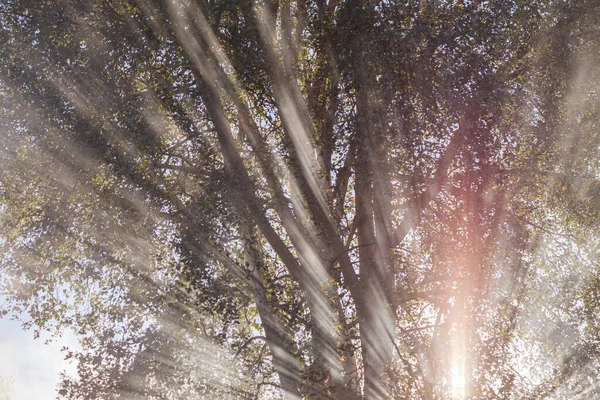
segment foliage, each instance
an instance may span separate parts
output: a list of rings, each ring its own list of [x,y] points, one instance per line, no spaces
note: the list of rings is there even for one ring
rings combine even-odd
[[[570,398],[598,396],[598,228],[600,220],[598,63],[600,7],[595,1],[313,1],[5,0],[0,6],[0,120],[2,131],[0,193],[3,288],[13,312],[28,312],[35,330],[76,329],[83,351],[66,355],[79,361],[79,379],[65,378],[57,395],[68,398],[254,398],[317,399]]]

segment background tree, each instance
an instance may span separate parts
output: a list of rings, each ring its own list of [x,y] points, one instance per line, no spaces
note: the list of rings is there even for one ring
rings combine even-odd
[[[250,398],[321,399],[594,397],[598,384],[597,260],[599,204],[598,63],[598,3],[594,1],[471,1],[366,2],[362,1],[135,1],[7,0],[0,6],[2,133],[2,284],[14,311],[28,311],[34,329],[60,330],[71,325],[80,334],[83,351],[67,355],[79,359],[79,380],[65,379],[58,395],[69,398]]]
[[[12,383],[10,379],[3,377],[5,376],[0,376],[0,389],[2,389],[2,394],[0,395],[0,399],[10,399],[10,398],[12,391]]]

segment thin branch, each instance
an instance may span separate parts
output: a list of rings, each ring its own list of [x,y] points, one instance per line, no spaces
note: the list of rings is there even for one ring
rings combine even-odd
[[[242,351],[250,344],[254,341],[258,340],[262,340],[266,343],[267,342],[267,338],[263,336],[253,336],[245,341],[239,348],[236,352],[235,357],[237,358],[241,352]]]

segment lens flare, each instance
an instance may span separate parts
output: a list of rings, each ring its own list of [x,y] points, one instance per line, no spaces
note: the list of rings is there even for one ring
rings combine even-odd
[[[461,400],[465,398],[466,388],[465,366],[462,357],[456,357],[452,364],[450,381],[452,398],[454,400]]]

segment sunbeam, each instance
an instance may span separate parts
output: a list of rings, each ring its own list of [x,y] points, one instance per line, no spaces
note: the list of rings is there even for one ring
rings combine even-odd
[[[70,399],[388,400],[393,399],[591,398],[600,397],[600,289],[598,253],[600,246],[600,6],[597,1],[476,1],[166,0],[4,0],[0,5],[0,295],[4,300],[0,314],[17,318],[35,337],[73,332],[78,345],[67,344],[62,351],[78,371],[51,378],[61,382],[49,396]],[[6,393],[24,393],[25,378],[0,379]]]

